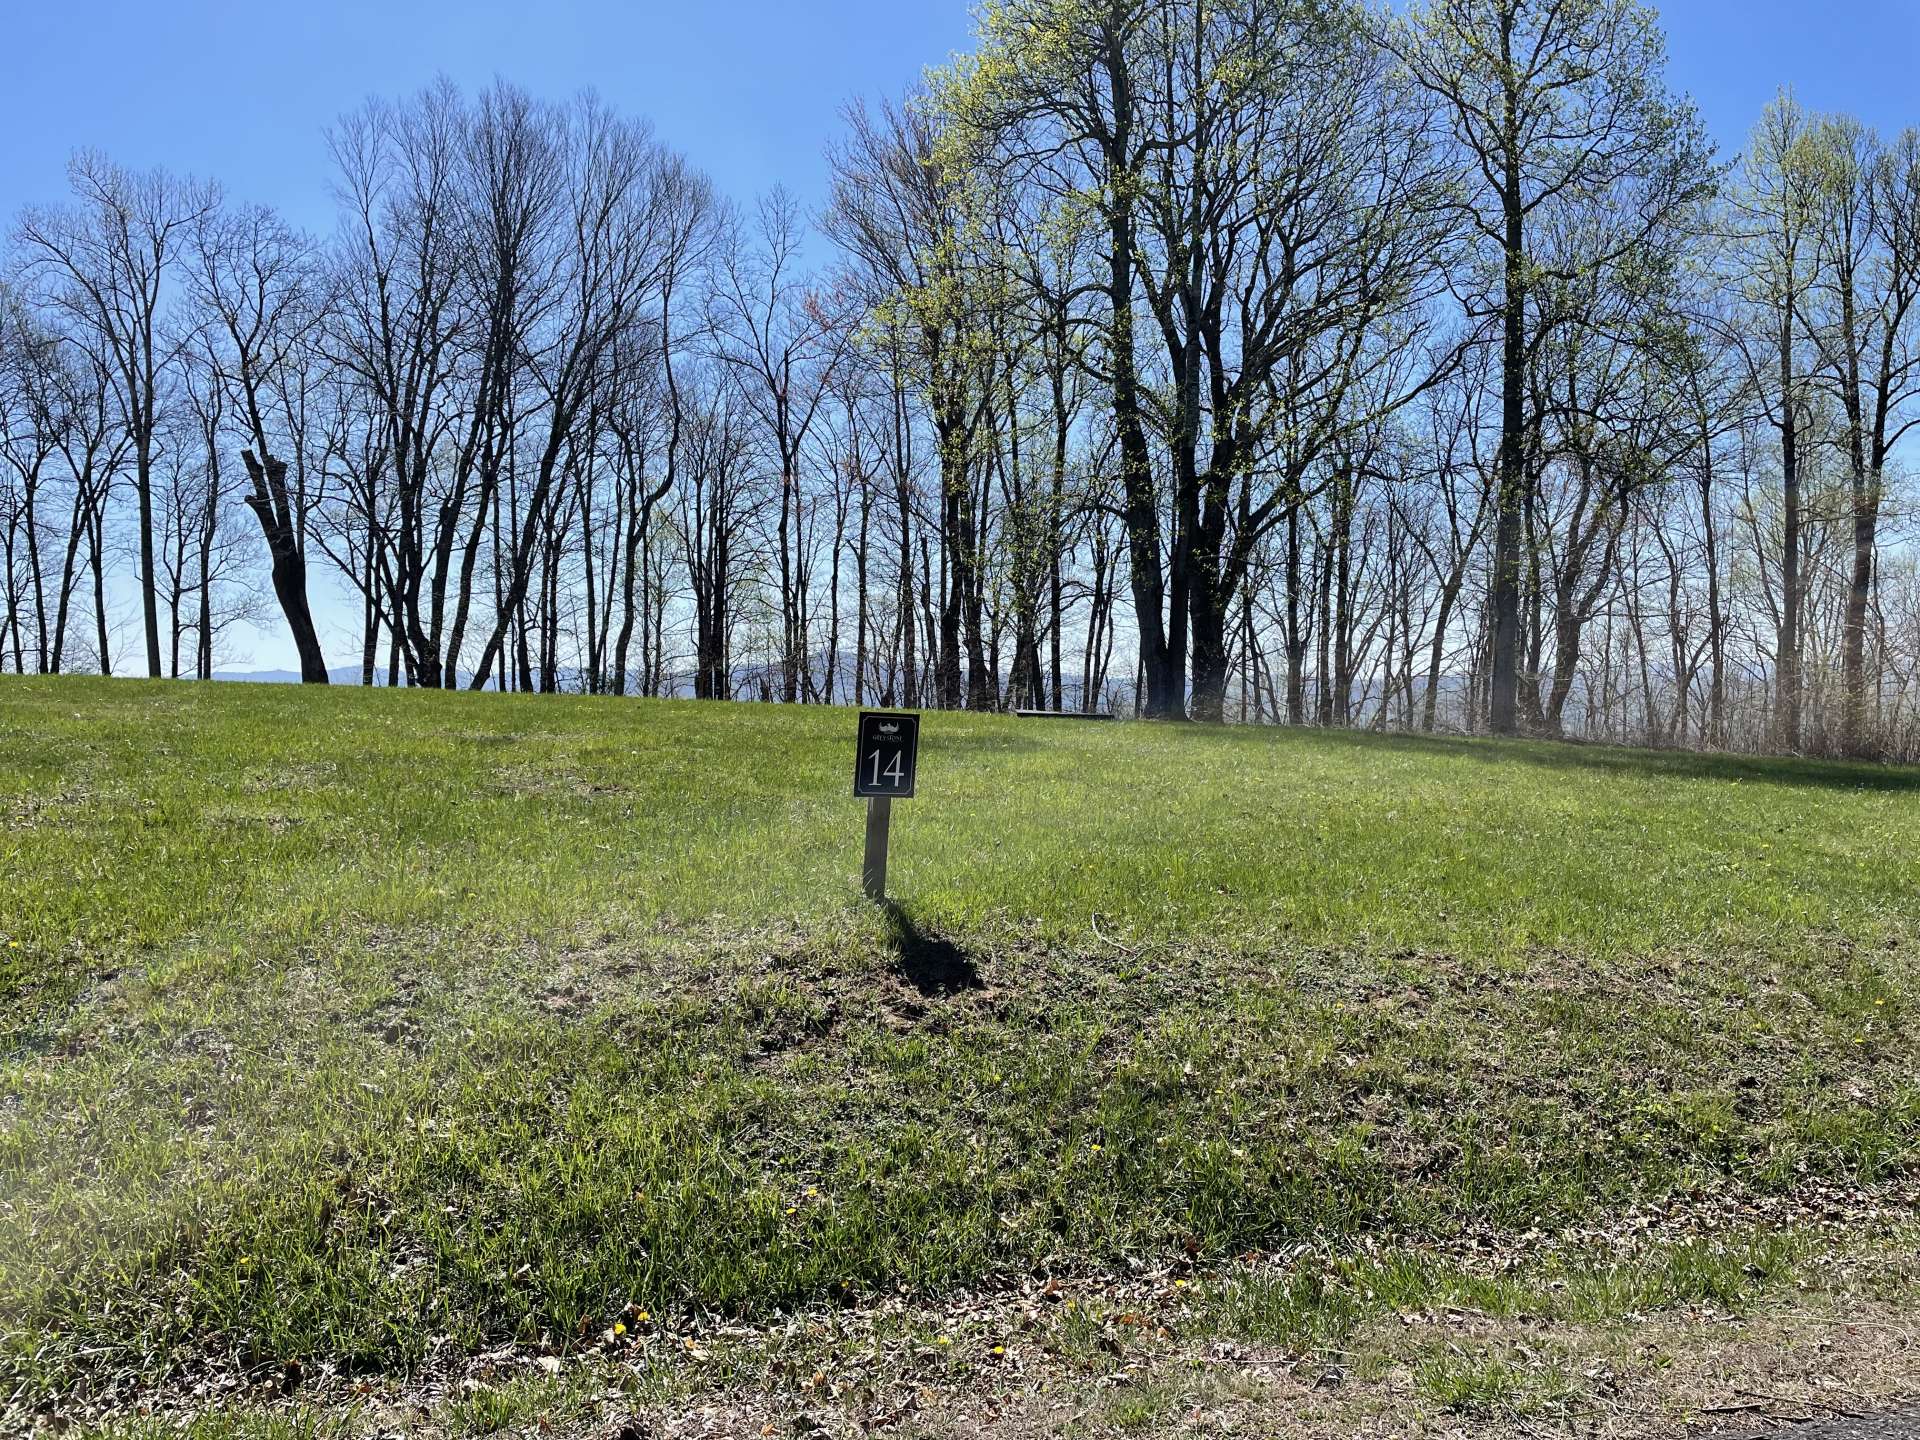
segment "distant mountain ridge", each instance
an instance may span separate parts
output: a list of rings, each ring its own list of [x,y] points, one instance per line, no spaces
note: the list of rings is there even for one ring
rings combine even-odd
[[[284,669],[246,671],[228,670],[216,670],[211,677],[214,681],[250,683],[301,683],[300,672]],[[361,673],[357,667],[338,667],[328,670],[330,683],[337,684],[356,685],[360,683]],[[376,674],[375,685],[384,685],[384,672]]]

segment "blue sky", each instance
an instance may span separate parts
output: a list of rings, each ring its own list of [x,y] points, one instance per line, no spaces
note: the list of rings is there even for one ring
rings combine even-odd
[[[0,92],[0,212],[61,197],[66,153],[90,144],[133,166],[159,165],[219,179],[235,198],[268,202],[316,232],[332,228],[323,128],[366,95],[410,91],[442,71],[469,90],[497,74],[554,98],[591,87],[627,112],[651,116],[660,133],[742,202],[780,180],[810,203],[823,188],[822,144],[836,132],[838,109],[849,96],[891,93],[968,41],[966,0],[356,0],[267,5],[221,0],[11,0],[3,26],[14,58]],[[1889,132],[1920,121],[1920,0],[1672,0],[1661,7],[1670,39],[1672,84],[1693,94],[1724,153],[1734,154],[1761,106],[1786,83],[1813,109],[1845,109]],[[251,656],[260,667],[286,664],[291,648],[277,635],[262,635]]]
[[[332,228],[323,129],[367,95],[412,91],[442,71],[470,91],[498,75],[554,99],[591,87],[626,112],[652,117],[661,135],[741,200],[781,179],[809,198],[823,183],[822,143],[836,130],[839,107],[852,95],[895,90],[966,42],[970,24],[965,3],[924,0],[473,0],[329,0],[267,5],[210,0],[155,4],[112,0],[17,0],[3,28],[21,45],[0,99],[0,206],[59,195],[65,154],[76,145],[97,145],[125,162],[216,176],[235,196],[272,203],[314,230]]]
[[[848,96],[891,92],[968,41],[966,0],[325,0],[273,6],[224,0],[15,0],[4,26],[16,58],[0,96],[0,207],[59,197],[63,159],[72,147],[90,143],[133,165],[158,164],[217,177],[237,196],[273,203],[316,230],[331,224],[322,129],[368,93],[401,93],[443,71],[470,89],[498,73],[553,97],[591,86],[624,109],[651,116],[665,137],[742,200],[781,178],[804,197],[819,193],[822,149]],[[1695,95],[1716,138],[1731,152],[1778,85],[1791,82],[1813,108],[1845,108],[1889,130],[1920,119],[1911,79],[1920,64],[1920,4],[1913,0],[1672,0],[1661,8],[1671,41],[1673,82]]]

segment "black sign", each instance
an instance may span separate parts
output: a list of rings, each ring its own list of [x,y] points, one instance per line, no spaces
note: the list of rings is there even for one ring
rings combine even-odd
[[[908,798],[914,796],[919,715],[879,712],[862,712],[859,718],[854,790],[855,797]]]

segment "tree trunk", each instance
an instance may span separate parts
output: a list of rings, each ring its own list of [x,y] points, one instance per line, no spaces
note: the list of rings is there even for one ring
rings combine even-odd
[[[1782,601],[1776,648],[1778,683],[1776,725],[1778,742],[1789,751],[1800,749],[1802,731],[1801,634],[1801,582],[1799,570],[1802,518],[1798,433],[1792,366],[1792,314],[1789,309],[1782,317],[1779,342],[1783,508]]]
[[[1503,179],[1503,256],[1501,422],[1492,583],[1492,646],[1488,711],[1489,727],[1495,735],[1512,735],[1518,730],[1518,664],[1520,641],[1519,589],[1523,491],[1526,354],[1525,334],[1526,264],[1514,83],[1510,78],[1506,100],[1507,149]]]
[[[300,661],[302,684],[328,684],[329,678],[307,595],[305,562],[285,499],[285,463],[269,453],[257,458],[251,449],[241,452],[254,491],[244,499],[259,521],[270,550],[272,586],[288,623]]]

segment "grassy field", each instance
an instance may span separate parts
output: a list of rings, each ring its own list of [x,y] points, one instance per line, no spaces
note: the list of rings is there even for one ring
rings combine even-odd
[[[157,1394],[196,1394],[206,1435],[229,1433],[205,1399],[237,1387],[408,1383],[507,1355],[602,1367],[467,1383],[430,1411],[448,1433],[480,1433],[603,1404],[609,1374],[649,1406],[723,1394],[797,1397],[856,1352],[892,1355],[873,1388],[1015,1383],[1000,1369],[1026,1344],[1065,1390],[1142,1365],[1099,1423],[1152,1429],[1191,1400],[1182,1347],[1201,1338],[1376,1377],[1443,1415],[1560,1415],[1594,1402],[1593,1327],[1711,1307],[1784,1316],[1906,1302],[1920,1291],[1911,1190],[1920,1143],[1920,771],[1525,744],[926,717],[919,798],[895,806],[890,912],[860,901],[849,712],[681,703],[0,679],[0,1394],[23,1412],[124,1411]],[[1511,1333],[1365,1343],[1378,1322],[1454,1307],[1501,1325],[1589,1327],[1543,1348]],[[260,1424],[375,1424],[345,1402]]]

